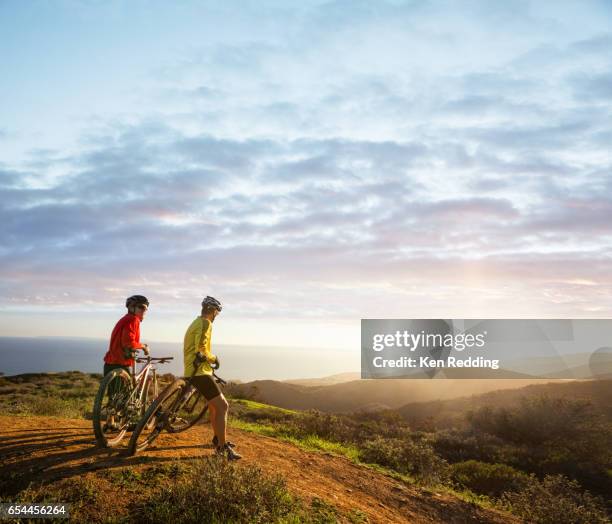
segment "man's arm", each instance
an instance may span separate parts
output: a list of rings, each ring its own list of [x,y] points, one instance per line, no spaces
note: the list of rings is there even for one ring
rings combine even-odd
[[[121,346],[125,354],[127,355],[131,352],[138,349],[144,349],[146,354],[148,351],[148,345],[140,343],[138,330],[135,322],[131,322],[122,330],[121,339]]]
[[[195,343],[196,351],[204,355],[204,356],[209,363],[216,363],[216,356],[211,353],[210,346],[210,342],[208,339],[210,331],[210,321],[204,318],[202,322],[196,331],[195,337],[196,337]]]

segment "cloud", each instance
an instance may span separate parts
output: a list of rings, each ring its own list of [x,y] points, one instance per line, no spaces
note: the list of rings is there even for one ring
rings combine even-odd
[[[579,40],[573,43],[568,47],[571,51],[587,55],[605,56],[609,52],[612,45],[612,33],[603,33],[583,40]]]
[[[409,268],[428,278],[464,265],[465,253],[495,274],[507,263],[496,259],[499,250],[518,253],[527,248],[533,254],[556,237],[562,247],[564,231],[576,242],[609,233],[610,203],[583,188],[580,199],[564,200],[561,183],[573,174],[576,167],[537,156],[507,161],[503,152],[526,145],[523,140],[506,142],[486,154],[451,143],[428,140],[421,142],[376,142],[346,139],[258,140],[232,140],[203,136],[194,138],[149,122],[100,141],[96,147],[64,160],[72,171],[46,190],[12,186],[22,175],[8,172],[1,214],[3,246],[2,260],[7,286],[5,305],[19,296],[40,296],[34,303],[75,301],[60,294],[76,277],[89,282],[81,285],[109,300],[113,293],[101,291],[139,280],[144,266],[149,280],[182,290],[181,280],[206,275],[229,289],[234,280],[269,282],[274,289],[284,285],[296,291],[302,286],[293,282],[322,282],[319,292],[337,294],[336,286],[360,282],[379,286],[397,279],[399,288]],[[444,164],[463,183],[453,192],[447,182],[436,187],[428,171]],[[248,292],[234,292],[236,300],[247,300]],[[526,204],[520,200],[527,193],[536,204]],[[33,288],[46,290],[46,294],[27,293]],[[444,265],[426,263],[444,259]]]
[[[572,83],[574,87],[574,96],[581,101],[587,100],[591,101],[600,102],[612,101],[612,70],[608,72],[596,74],[583,74],[572,79]]]
[[[474,1],[459,9],[450,2],[378,3],[334,2],[304,5],[299,11],[276,6],[245,8],[229,27],[170,54],[163,73],[141,88],[146,94],[136,110],[97,122],[87,121],[77,147],[55,150],[39,146],[22,164],[0,167],[1,308],[19,304],[86,304],[91,297],[110,305],[129,287],[145,288],[174,305],[212,284],[232,299],[236,311],[252,314],[255,289],[258,315],[312,317],[308,304],[317,304],[317,313],[326,318],[359,316],[365,310],[402,315],[414,302],[432,307],[476,298],[500,307],[516,302],[544,308],[547,300],[560,304],[574,292],[579,307],[588,307],[588,295],[571,284],[577,277],[592,279],[607,290],[612,282],[604,263],[609,254],[610,178],[609,32],[600,29],[592,12],[573,34],[569,5],[552,12],[525,1],[503,6]]]

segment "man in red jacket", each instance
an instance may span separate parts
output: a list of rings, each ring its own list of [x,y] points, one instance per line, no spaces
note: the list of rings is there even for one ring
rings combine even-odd
[[[119,320],[112,331],[109,348],[104,357],[104,375],[115,369],[121,368],[129,372],[129,368],[134,364],[134,352],[139,349],[143,350],[146,355],[149,353],[147,345],[140,342],[140,323],[144,318],[149,306],[149,301],[145,296],[139,295],[133,295],[126,300],[126,306],[129,312]]]
[[[129,373],[134,361],[135,350],[141,349],[148,356],[148,345],[140,343],[140,324],[148,310],[149,302],[145,296],[139,295],[133,295],[126,300],[127,313],[117,322],[112,332],[108,351],[104,357],[104,375],[116,369],[123,369]],[[113,396],[124,386],[120,380],[113,380],[109,387],[109,394]],[[114,431],[118,429],[112,414],[104,425],[104,431]]]

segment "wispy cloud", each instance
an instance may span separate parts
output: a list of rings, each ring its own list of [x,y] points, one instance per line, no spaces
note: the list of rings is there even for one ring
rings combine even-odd
[[[156,75],[132,86],[141,100],[103,118],[81,111],[77,139],[61,149],[30,143],[27,157],[0,166],[0,308],[55,307],[71,304],[114,304],[134,286],[180,308],[212,284],[243,317],[343,319],[374,315],[443,314],[519,314],[580,315],[604,311],[612,285],[609,267],[612,206],[612,118],[609,12],[599,2],[586,3],[578,16],[570,3],[552,11],[532,2],[454,4],[445,2],[369,3],[331,2],[292,9],[271,5],[244,10],[226,26],[228,36],[214,30],[206,37],[173,35],[183,44],[147,66]],[[211,29],[229,7],[204,12]],[[574,26],[576,16],[591,23]]]

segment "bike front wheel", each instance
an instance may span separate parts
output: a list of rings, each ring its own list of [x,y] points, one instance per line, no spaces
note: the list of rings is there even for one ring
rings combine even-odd
[[[128,447],[129,454],[132,455],[144,450],[151,444],[168,425],[168,421],[177,405],[186,384],[184,379],[177,379],[166,388],[151,404],[137,425],[132,434]]]
[[[177,405],[168,419],[166,430],[172,433],[178,433],[187,430],[201,420],[207,412],[208,408],[208,403],[204,396],[195,388],[188,384],[183,389],[182,394],[177,401]]]

